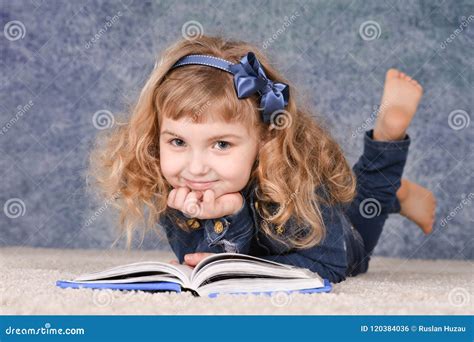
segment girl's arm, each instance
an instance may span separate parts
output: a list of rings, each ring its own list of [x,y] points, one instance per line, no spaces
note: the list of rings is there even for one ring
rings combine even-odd
[[[319,274],[320,276],[329,280],[330,282],[337,283],[345,280],[348,263],[346,252],[346,244],[344,234],[344,226],[349,224],[347,220],[344,216],[342,210],[339,206],[332,207],[321,205],[321,211],[326,230],[326,237],[319,245],[305,249],[293,249],[288,253],[275,255],[259,256],[261,258],[308,269]],[[293,224],[291,219],[285,224],[285,231],[290,231]]]
[[[180,263],[184,263],[184,256],[191,253],[202,252],[216,253],[231,252],[249,254],[251,240],[254,234],[255,230],[248,205],[244,195],[243,198],[243,204],[240,210],[232,215],[228,215],[218,219],[196,220],[199,224],[199,228],[195,229],[190,228],[189,232],[184,231],[167,215],[161,216],[160,223],[165,230],[170,244]],[[183,223],[191,220],[180,211],[170,208]]]

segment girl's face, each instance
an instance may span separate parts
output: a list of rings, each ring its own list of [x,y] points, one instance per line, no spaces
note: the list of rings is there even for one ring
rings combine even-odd
[[[248,182],[252,168],[257,155],[260,144],[257,140],[256,132],[248,132],[247,128],[241,124],[235,123],[226,123],[222,121],[201,123],[196,123],[189,119],[174,120],[164,117],[161,122],[160,141],[160,163],[162,174],[174,188],[187,187],[196,191],[214,190],[216,198],[228,193],[237,192],[244,188]]]

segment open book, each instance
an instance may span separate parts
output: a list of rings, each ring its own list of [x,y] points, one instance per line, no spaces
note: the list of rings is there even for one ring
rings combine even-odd
[[[184,265],[150,261],[134,263],[115,267],[103,271],[82,275],[71,281],[57,281],[56,285],[63,288],[88,288],[155,291],[191,291],[196,296],[205,296],[214,297],[218,294],[227,293],[270,293],[278,291],[290,292],[295,291],[306,293],[321,292],[327,292],[331,290],[331,285],[329,281],[306,269],[279,263],[244,254],[230,253],[220,253],[211,255],[201,260],[194,268]]]

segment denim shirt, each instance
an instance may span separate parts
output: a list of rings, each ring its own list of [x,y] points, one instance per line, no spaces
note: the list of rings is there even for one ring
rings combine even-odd
[[[160,224],[165,230],[170,244],[180,263],[184,263],[184,256],[189,253],[202,252],[216,253],[231,252],[252,255],[265,259],[308,269],[335,283],[345,280],[347,276],[351,276],[367,271],[368,265],[368,259],[364,254],[364,244],[361,237],[351,224],[346,213],[347,208],[340,205],[328,206],[320,203],[320,208],[327,235],[319,244],[311,248],[295,249],[281,242],[266,235],[260,227],[263,219],[258,212],[258,204],[255,194],[258,185],[249,183],[244,189],[240,191],[244,199],[241,209],[234,214],[215,219],[200,220],[188,217],[178,210],[168,207],[167,214],[160,217]],[[364,154],[361,159],[370,162],[380,156],[384,150],[393,150],[394,144],[398,148],[407,148],[409,141],[401,142],[384,142],[372,140],[372,131],[366,133],[364,141]],[[295,227],[295,223],[292,216],[281,229],[276,231],[284,240],[286,232],[292,232]],[[380,169],[374,170],[374,177],[381,177],[380,172],[385,166],[380,164]],[[185,231],[178,226],[183,225],[188,227],[190,231]],[[316,191],[324,197],[326,193],[320,189]],[[387,158],[387,166],[392,162]],[[396,213],[399,208],[390,210]],[[173,219],[168,213],[174,214]],[[368,181],[373,182],[373,178]]]
[[[204,220],[190,219],[178,210],[171,209],[178,218],[174,220],[168,215],[163,215],[160,220],[160,224],[164,227],[170,244],[180,263],[184,262],[184,255],[197,252],[206,252],[215,253],[230,252],[246,254],[260,257],[265,259],[306,268],[333,282],[341,281],[345,279],[346,270],[348,266],[346,254],[345,230],[350,229],[350,225],[339,207],[327,207],[321,206],[321,212],[326,228],[326,238],[317,246],[307,249],[300,249],[294,251],[285,244],[268,236],[259,229],[262,219],[256,209],[255,193],[256,187],[247,187],[241,191],[244,199],[243,207],[235,214],[216,219],[208,219]],[[291,218],[284,226],[282,234],[286,231],[291,231],[294,222]],[[190,231],[186,232],[179,227],[178,223],[187,225]]]

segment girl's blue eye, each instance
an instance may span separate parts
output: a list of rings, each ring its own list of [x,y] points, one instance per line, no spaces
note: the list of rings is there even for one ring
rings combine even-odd
[[[229,142],[223,141],[218,141],[217,144],[220,144],[221,143],[220,147],[221,147],[220,149],[224,150],[230,148],[231,144]]]
[[[174,141],[178,141],[184,143],[184,141],[180,139],[176,138],[169,141],[169,142],[171,145],[179,147],[181,146],[183,146],[178,143],[178,145],[173,144]]]

